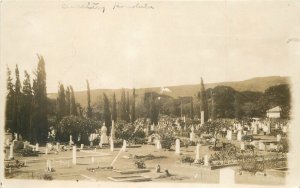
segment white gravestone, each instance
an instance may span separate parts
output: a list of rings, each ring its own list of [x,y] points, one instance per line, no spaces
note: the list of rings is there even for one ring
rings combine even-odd
[[[156,149],[160,150],[161,148],[161,144],[160,140],[156,140]]]
[[[259,144],[259,150],[264,151],[265,149],[265,144],[264,143],[260,141]]]
[[[60,151],[60,143],[56,143],[56,150],[59,151]]]
[[[80,150],[81,149],[82,150],[84,146],[84,144],[81,144]]]
[[[76,146],[73,146],[72,156],[72,160],[73,164],[77,165],[76,164],[76,154],[77,150],[76,152]]]
[[[71,134],[70,136],[69,145],[73,145],[72,136]]]
[[[279,133],[277,136],[277,142],[281,141],[281,135]]]
[[[101,129],[101,134],[100,143],[99,144],[102,149],[102,147],[103,144],[108,144],[107,129],[105,125],[103,125]]]
[[[114,150],[114,142],[112,137],[110,137],[110,151],[113,152]]]
[[[204,111],[201,111],[201,125],[205,124],[204,123]]]
[[[13,153],[13,145],[11,143],[10,147],[9,160],[13,159],[14,158]]]
[[[206,155],[204,157],[204,166],[209,166],[209,157],[210,156]]]
[[[36,143],[35,151],[39,151],[39,145],[40,144]]]
[[[190,141],[195,141],[195,133],[192,131],[190,134]]]
[[[127,146],[126,140],[123,140],[123,148],[122,146],[123,152],[126,152],[126,144]]]
[[[230,142],[232,139],[232,132],[233,131],[229,130],[227,132],[227,138]]]
[[[180,154],[180,140],[178,139],[176,139],[175,146],[175,152],[176,154]]]
[[[245,149],[245,143],[243,142],[241,142],[241,146],[240,147],[242,148],[240,148],[243,152]]]
[[[237,136],[237,140],[240,141],[241,141],[242,137],[242,135],[241,131],[238,131]]]
[[[48,155],[48,143],[46,143],[45,151],[45,155]]]
[[[196,149],[196,155],[194,163],[195,161],[195,163],[199,161],[200,159],[200,149],[201,145],[199,144],[197,144]]]

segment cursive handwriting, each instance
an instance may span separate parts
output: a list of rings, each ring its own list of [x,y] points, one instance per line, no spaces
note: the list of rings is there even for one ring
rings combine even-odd
[[[99,10],[103,12],[103,14],[106,10],[106,7],[100,4],[100,2],[93,2],[89,1],[82,4],[74,4],[64,3],[62,4],[62,8],[67,9],[74,8],[89,9]]]
[[[115,2],[114,7],[113,5],[113,10],[117,9],[126,8],[130,8],[135,9],[133,8],[140,9],[154,9],[154,7],[153,6],[146,3],[136,2],[138,3],[131,4],[127,5],[129,4],[122,4],[119,2]]]

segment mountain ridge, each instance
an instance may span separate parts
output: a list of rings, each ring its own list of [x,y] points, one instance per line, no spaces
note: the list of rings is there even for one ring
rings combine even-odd
[[[238,91],[250,91],[263,92],[269,87],[281,84],[289,84],[289,77],[285,76],[269,76],[267,77],[256,77],[241,81],[229,81],[213,83],[208,83],[204,84],[206,89],[211,88],[218,86],[228,86]],[[163,88],[167,88],[172,91],[163,93],[175,98],[179,97],[188,96],[196,96],[200,89],[200,83],[198,84],[186,84],[170,86],[166,86]],[[122,87],[117,89],[90,89],[91,97],[91,102],[92,104],[101,99],[103,92],[110,96],[115,92],[118,101],[121,96]],[[144,92],[155,92],[159,93],[162,87],[150,87],[148,88],[136,88],[136,94],[138,100],[142,100]],[[78,91],[73,94],[75,94],[76,102],[80,103],[84,108],[87,104],[87,96],[86,91]],[[48,97],[51,99],[56,99],[58,93],[48,93]],[[132,93],[132,89],[124,88],[126,91],[130,92],[130,96]]]

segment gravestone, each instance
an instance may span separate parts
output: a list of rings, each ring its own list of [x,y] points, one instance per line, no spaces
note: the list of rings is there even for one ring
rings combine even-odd
[[[70,144],[70,146],[74,144],[74,142],[72,140],[72,135],[70,135],[69,146]]]
[[[259,148],[258,149],[262,151],[265,151],[265,144],[264,143],[260,141],[259,144]]]
[[[195,141],[195,133],[192,131],[190,134],[190,141]]]
[[[162,148],[160,140],[156,140],[156,149],[160,150]]]
[[[180,140],[178,139],[176,139],[175,146],[175,152],[176,154],[180,154]]]
[[[45,151],[45,155],[48,155],[48,143],[46,143]]]
[[[114,149],[114,143],[113,138],[110,137],[110,151],[112,151],[113,153]]]
[[[126,144],[127,146],[126,140],[123,140],[123,148],[122,146],[123,152],[126,152]]]
[[[40,144],[36,143],[35,151],[39,151],[39,145]]]
[[[241,141],[242,137],[242,135],[241,131],[238,131],[237,136],[237,140],[240,141]]]
[[[115,131],[114,120],[112,120],[111,133],[110,137],[114,139],[115,139]]]
[[[229,130],[227,132],[227,138],[230,142],[232,139],[232,132],[233,131]]]
[[[198,162],[200,159],[200,149],[201,145],[199,144],[197,144],[196,149],[196,155],[194,163]]]
[[[58,141],[56,144],[56,150],[57,152],[60,151],[60,143]]]
[[[254,125],[253,134],[256,135],[257,135],[257,132],[258,128],[256,124]]]
[[[81,144],[80,150],[81,149],[82,150],[84,146],[84,144]]]
[[[76,164],[76,154],[77,150],[76,152],[76,146],[73,146],[72,157],[72,161],[75,166]]]
[[[241,146],[240,147],[242,148],[240,148],[243,152],[245,149],[245,143],[243,142],[241,142]]]
[[[201,111],[201,125],[205,124],[204,123],[204,111]]]
[[[104,123],[101,129],[101,136],[99,145],[102,149],[102,145],[104,144],[108,144],[107,129],[107,127],[105,125]]]
[[[204,158],[204,166],[209,166],[209,155],[205,155]]]
[[[13,145],[11,143],[10,147],[9,160],[12,160],[14,158],[13,153]]]
[[[278,143],[279,142],[281,141],[281,135],[279,133],[276,138]]]

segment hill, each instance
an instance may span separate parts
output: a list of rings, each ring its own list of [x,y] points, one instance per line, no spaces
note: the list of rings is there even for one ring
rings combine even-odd
[[[212,88],[222,85],[231,87],[238,91],[252,91],[263,92],[269,87],[281,84],[289,84],[289,77],[271,76],[269,77],[257,77],[250,79],[242,81],[227,82],[213,83],[209,83],[205,84],[205,89]],[[170,86],[164,87],[169,89],[169,92],[164,92],[164,94],[175,98],[179,97],[188,96],[196,96],[197,92],[199,92],[200,88],[200,83],[198,84],[190,85]],[[118,102],[121,96],[121,89],[95,89],[91,91],[91,102],[92,104],[97,101],[101,100],[103,92],[105,92],[108,96],[112,96],[115,91]],[[137,101],[142,100],[145,92],[149,92],[150,91],[159,93],[162,89],[159,87],[154,87],[150,88],[136,88]],[[87,104],[87,98],[86,91],[79,91],[75,93],[76,101],[80,103],[84,108]],[[48,93],[48,97],[52,99],[56,99],[58,93]],[[124,89],[130,92],[130,96],[132,93],[132,89]]]

